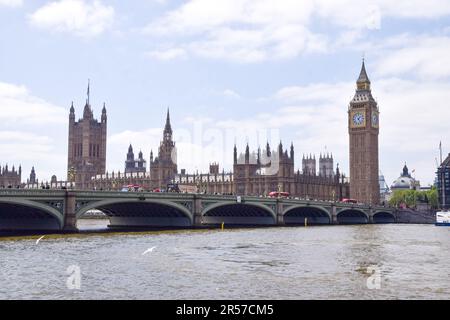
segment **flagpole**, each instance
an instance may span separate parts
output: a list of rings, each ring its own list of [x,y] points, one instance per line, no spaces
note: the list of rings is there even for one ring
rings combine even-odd
[[[442,191],[442,202],[441,206],[442,210],[445,210],[446,203],[445,190],[444,170],[444,169],[442,157],[442,141],[440,141],[439,150],[440,148],[440,167],[437,169],[441,171],[440,178],[441,180],[440,184]]]

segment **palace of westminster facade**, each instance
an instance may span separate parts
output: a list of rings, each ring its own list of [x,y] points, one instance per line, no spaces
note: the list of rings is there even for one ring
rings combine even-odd
[[[351,198],[364,203],[379,204],[378,155],[379,115],[378,106],[371,93],[370,82],[363,62],[354,97],[348,107],[348,124],[350,148],[350,175],[349,180],[341,173],[338,166],[334,170],[334,160],[332,155],[321,155],[317,162],[314,156],[302,156],[302,171],[295,170],[294,155],[294,147],[291,143],[289,150],[284,148],[281,141],[273,151],[268,142],[263,151],[259,148],[257,152],[251,152],[248,144],[244,153],[238,154],[238,149],[234,147],[232,172],[220,171],[218,163],[211,164],[209,172],[202,174],[189,174],[183,169],[179,172],[176,159],[176,149],[168,110],[162,139],[156,156],[151,151],[148,171],[142,152],[135,158],[132,146],[128,148],[124,172],[106,172],[107,113],[103,104],[100,121],[95,119],[89,101],[89,90],[82,118],[75,122],[75,110],[72,102],[69,117],[68,156],[68,171],[67,182],[74,184],[76,189],[97,190],[119,190],[128,185],[140,185],[144,190],[166,189],[169,184],[177,184],[193,192],[258,196],[267,195],[273,191],[289,192],[290,196],[324,200],[338,200],[344,198]],[[5,175],[0,174],[0,188],[4,183],[3,179],[12,179],[12,172]],[[34,167],[29,181],[36,181]],[[13,172],[18,176],[22,172]]]

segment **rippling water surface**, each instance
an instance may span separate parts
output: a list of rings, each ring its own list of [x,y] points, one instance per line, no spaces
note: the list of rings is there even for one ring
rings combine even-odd
[[[335,226],[252,229],[180,231],[133,233],[84,234],[71,236],[46,236],[36,245],[39,236],[0,239],[0,299],[379,299],[450,299],[450,228],[427,225],[363,225],[359,226]],[[81,273],[81,286],[79,290],[72,290],[67,288],[68,270],[69,266],[79,266]],[[379,283],[379,289],[368,289],[368,266],[379,271],[369,281],[372,285]],[[103,221],[84,221],[85,228],[96,228]],[[152,252],[144,253],[147,249],[155,247]],[[380,282],[371,282],[379,275]]]

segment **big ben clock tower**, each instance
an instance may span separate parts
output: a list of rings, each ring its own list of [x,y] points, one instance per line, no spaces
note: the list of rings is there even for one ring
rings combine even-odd
[[[349,129],[350,163],[350,192],[351,198],[363,203],[370,204],[378,204],[380,200],[379,183],[378,145],[379,125],[379,112],[377,103],[371,93],[371,83],[367,75],[364,62],[357,82],[356,94],[350,103],[348,113],[349,117],[348,124]]]

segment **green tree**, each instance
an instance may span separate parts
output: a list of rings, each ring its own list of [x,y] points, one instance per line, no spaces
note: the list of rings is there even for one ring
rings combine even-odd
[[[403,204],[404,204],[411,208],[415,208],[417,206],[417,202],[422,202],[427,203],[434,209],[438,208],[439,203],[438,202],[438,196],[436,188],[433,187],[432,189],[427,191],[407,190],[396,190],[391,196],[389,203],[391,206],[398,207]]]
[[[428,199],[428,202],[433,209],[437,209],[439,206],[438,193],[436,188],[434,187],[432,187],[432,189],[428,191],[426,191],[426,195]]]

